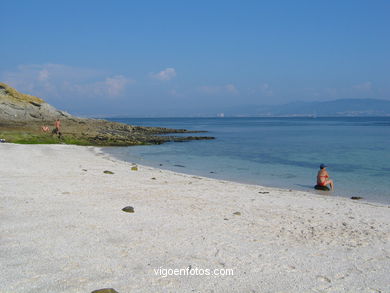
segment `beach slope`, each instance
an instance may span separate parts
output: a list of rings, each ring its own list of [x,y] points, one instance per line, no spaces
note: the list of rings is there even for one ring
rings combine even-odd
[[[113,159],[96,148],[65,145],[26,145],[0,144],[0,292],[89,292],[102,288],[113,288],[120,292],[390,292],[390,210],[388,206],[302,192],[254,186],[187,175],[141,166],[132,171],[130,164]],[[135,208],[133,213],[121,211],[126,205]]]

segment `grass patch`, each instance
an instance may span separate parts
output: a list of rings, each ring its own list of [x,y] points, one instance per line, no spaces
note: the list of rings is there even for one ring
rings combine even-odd
[[[64,144],[86,146],[120,146],[143,145],[157,144],[153,141],[143,141],[142,138],[130,137],[124,137],[98,136],[94,135],[88,136],[84,134],[69,133],[64,133],[60,139],[57,135],[53,135],[50,133],[45,133],[31,129],[4,128],[0,128],[0,138],[6,140],[6,142],[21,144]]]
[[[59,144],[64,143],[62,144],[85,145],[92,145],[88,140],[84,139],[77,138],[72,136],[64,136],[61,138],[54,136],[46,134],[39,134],[24,132],[8,132],[0,131],[0,138],[4,139],[8,142],[20,144]]]

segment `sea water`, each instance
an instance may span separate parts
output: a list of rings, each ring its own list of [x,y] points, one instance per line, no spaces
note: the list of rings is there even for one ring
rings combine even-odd
[[[246,183],[300,190],[313,190],[320,163],[326,163],[328,172],[335,183],[335,191],[332,195],[345,197],[360,196],[369,201],[390,203],[390,117],[361,117],[329,118],[318,117],[318,118],[131,118],[110,120],[134,125],[163,127],[209,131],[204,135],[215,136],[215,140],[192,141],[179,143],[175,142],[156,145],[106,148],[105,151],[120,159],[145,165],[191,174]]]

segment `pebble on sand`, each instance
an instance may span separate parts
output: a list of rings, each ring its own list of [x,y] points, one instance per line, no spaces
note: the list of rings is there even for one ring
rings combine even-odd
[[[114,174],[114,172],[107,170],[106,170],[102,173],[109,174]]]
[[[130,213],[134,213],[134,208],[131,206],[127,206],[123,208],[122,211]]]
[[[111,288],[102,288],[104,289],[100,289],[92,291],[91,293],[118,293],[115,289]]]
[[[357,196],[352,196],[351,199],[354,200],[358,200],[363,199],[363,197]]]

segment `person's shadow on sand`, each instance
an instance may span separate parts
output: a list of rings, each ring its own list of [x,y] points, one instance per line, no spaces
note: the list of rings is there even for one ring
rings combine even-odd
[[[310,189],[313,189],[313,185],[309,185],[299,184],[294,184],[297,186]]]

